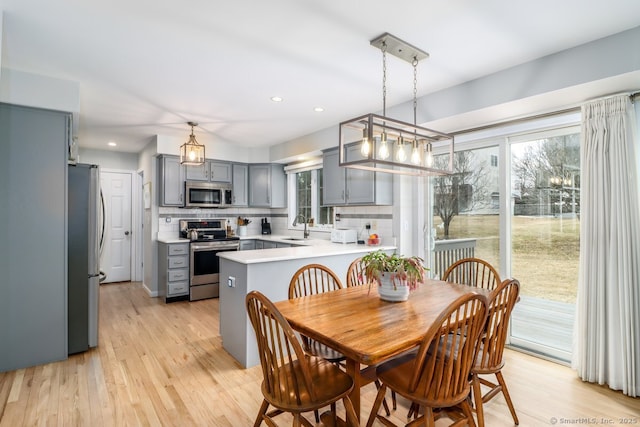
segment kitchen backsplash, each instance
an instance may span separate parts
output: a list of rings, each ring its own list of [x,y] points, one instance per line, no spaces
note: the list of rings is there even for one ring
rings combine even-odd
[[[301,231],[297,229],[292,229],[287,214],[287,209],[239,208],[215,209],[191,209],[160,207],[159,214],[158,235],[167,237],[178,236],[179,232],[178,220],[183,219],[227,219],[231,221],[232,229],[237,229],[236,221],[238,217],[247,218],[251,221],[247,227],[247,235],[259,235],[261,231],[260,219],[266,217],[271,224],[272,234],[283,235],[294,235]],[[357,230],[359,239],[366,239],[368,234],[375,233],[380,235],[384,244],[394,244],[394,239],[392,227],[392,206],[379,206],[373,207],[361,206],[359,207],[343,207],[335,208],[336,218],[335,227],[353,229]],[[330,240],[331,227],[310,227],[310,238]],[[368,222],[371,226],[371,230],[367,231],[364,227]]]

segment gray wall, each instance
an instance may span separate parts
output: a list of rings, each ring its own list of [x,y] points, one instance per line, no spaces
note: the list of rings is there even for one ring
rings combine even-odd
[[[79,149],[79,155],[78,162],[81,163],[96,164],[103,168],[126,170],[130,170],[134,171],[138,170],[138,153],[129,153],[106,150],[84,149]]]
[[[67,254],[66,243],[67,223],[66,219],[67,205],[67,129],[69,114],[0,104],[0,216],[0,334],[0,371],[12,370],[67,358]]]

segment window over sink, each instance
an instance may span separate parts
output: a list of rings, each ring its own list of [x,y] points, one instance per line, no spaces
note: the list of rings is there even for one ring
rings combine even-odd
[[[304,225],[302,217],[305,218],[311,230],[317,231],[333,227],[334,207],[322,206],[323,172],[321,161],[311,161],[303,163],[288,166],[284,169],[288,175],[288,196],[289,200],[288,223],[290,228],[298,229],[303,229]],[[296,226],[292,225],[297,217]]]

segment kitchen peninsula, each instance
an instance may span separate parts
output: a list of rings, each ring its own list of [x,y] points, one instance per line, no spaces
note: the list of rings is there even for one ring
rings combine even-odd
[[[310,239],[292,242],[299,246],[258,250],[225,252],[219,254],[220,262],[220,332],[225,350],[231,354],[243,367],[247,368],[259,364],[259,360],[254,333],[247,317],[245,305],[245,297],[248,292],[255,290],[260,291],[273,301],[280,301],[288,298],[288,288],[291,277],[301,267],[307,264],[316,263],[328,266],[339,276],[345,285],[348,266],[355,259],[373,250],[381,249],[390,253],[395,250],[395,246],[385,245],[373,247],[364,245],[331,243],[327,241]]]

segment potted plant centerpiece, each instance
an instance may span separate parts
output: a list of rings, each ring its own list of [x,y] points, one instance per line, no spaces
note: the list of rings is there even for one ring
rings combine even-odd
[[[407,257],[396,254],[398,253],[387,254],[381,250],[368,253],[362,257],[362,261],[365,267],[365,273],[368,278],[377,280],[379,286],[378,290],[381,299],[388,301],[407,301],[410,291],[414,289],[425,280],[427,268],[424,267],[422,258],[415,256]]]

